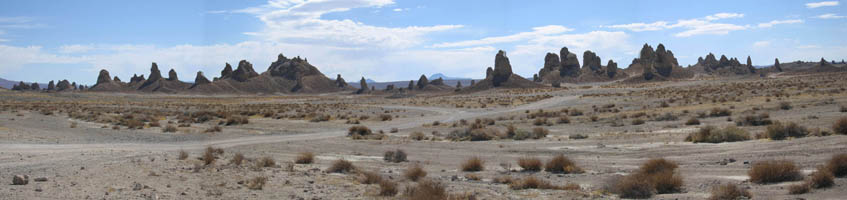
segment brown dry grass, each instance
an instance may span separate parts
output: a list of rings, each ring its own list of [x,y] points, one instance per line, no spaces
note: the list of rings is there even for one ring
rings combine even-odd
[[[274,167],[276,164],[273,158],[269,157],[266,156],[258,160],[257,159],[256,166],[260,168],[267,167]]]
[[[847,117],[842,117],[835,121],[835,122],[832,127],[832,129],[835,134],[847,135]]]
[[[236,166],[240,166],[242,163],[245,157],[240,153],[236,153],[236,155],[235,156],[231,158],[230,163],[236,165]]]
[[[825,167],[836,177],[843,177],[847,176],[847,153],[841,153],[839,154],[833,155],[832,157],[827,163]]]
[[[297,164],[310,164],[314,162],[314,154],[311,152],[303,152],[299,153],[294,162]]]
[[[449,194],[447,193],[443,184],[430,180],[425,180],[417,183],[417,185],[413,187],[407,187],[404,193],[405,199],[412,200],[444,200],[448,198]]]
[[[359,183],[366,184],[375,184],[379,183],[383,180],[382,176],[377,173],[369,171],[359,170],[359,180],[358,178]]]
[[[713,187],[711,193],[709,200],[732,200],[745,198],[748,199],[752,199],[752,195],[747,189],[739,187],[736,184],[730,183],[725,184]]]
[[[748,172],[751,181],[755,183],[765,184],[768,183],[777,183],[787,181],[794,181],[798,180],[802,178],[798,168],[796,166],[793,161],[781,160],[776,161],[765,161],[754,163],[752,167]]]
[[[524,170],[522,171],[536,172],[540,171],[542,169],[543,165],[542,161],[540,159],[533,157],[529,158],[519,158],[517,162],[519,166]]]
[[[247,188],[253,190],[262,190],[264,185],[266,184],[267,178],[265,177],[254,177],[254,178],[247,181]]]
[[[404,173],[404,177],[405,177],[409,180],[416,182],[422,178],[427,176],[427,172],[419,165],[411,165]]]
[[[803,183],[798,184],[790,185],[788,188],[789,194],[795,195],[799,194],[803,194],[808,193],[811,189],[809,185],[810,184]]]
[[[811,174],[808,184],[809,184],[811,188],[815,188],[815,189],[832,187],[834,184],[834,175],[824,167],[819,167],[817,171]]]
[[[341,159],[334,161],[330,167],[326,169],[327,172],[332,173],[346,173],[351,172],[355,170],[355,166],[350,162],[346,160],[342,159]]]
[[[188,158],[188,156],[189,156],[187,152],[183,150],[181,150],[179,151],[178,160],[184,160]]]
[[[575,162],[571,160],[565,156],[560,154],[553,158],[545,164],[545,171],[552,173],[563,173],[567,174],[576,173],[581,173],[584,171],[576,165]]]
[[[463,171],[468,172],[472,172],[483,171],[484,169],[484,161],[479,157],[474,156],[470,158],[463,163],[460,168]]]
[[[389,180],[381,180],[383,181],[379,182],[380,190],[379,195],[382,196],[392,197],[395,196],[398,192],[397,184],[396,183]]]

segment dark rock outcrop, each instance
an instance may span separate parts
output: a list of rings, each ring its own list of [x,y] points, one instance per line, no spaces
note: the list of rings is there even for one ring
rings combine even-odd
[[[568,47],[563,47],[560,51],[560,59],[561,65],[560,72],[560,76],[565,77],[565,76],[572,77],[579,77],[580,65],[576,55],[568,51]]]
[[[167,80],[172,81],[177,81],[179,80],[177,74],[174,69],[171,69],[168,74],[169,74],[169,78],[168,76]]]
[[[356,94],[362,94],[369,93],[370,91],[370,90],[367,83],[365,78],[363,76],[360,81],[360,86],[359,90],[357,90]]]
[[[609,60],[607,65],[606,68],[606,75],[610,78],[614,78],[617,73],[618,70],[617,65],[613,60]]]
[[[494,70],[492,76],[492,80],[495,87],[501,86],[501,83],[508,81],[512,74],[512,71],[510,63],[505,51],[500,50],[495,57],[495,65]]]
[[[780,67],[780,63],[778,59],[779,58],[775,58],[774,68],[778,71],[781,72],[784,70]]]
[[[204,75],[202,71],[198,71],[196,75],[196,77],[193,85],[191,86],[192,88],[197,86],[198,85],[208,84],[212,82],[206,77]]]
[[[62,91],[71,90],[71,83],[67,80],[62,80],[57,83],[56,87],[58,91]]]
[[[337,74],[337,77],[335,81],[336,85],[336,87],[343,88],[347,87],[348,85],[348,83],[342,78],[340,74]]]
[[[130,83],[131,84],[143,82],[146,80],[143,74],[139,76],[136,74],[134,74],[132,78],[131,76]]]
[[[108,71],[104,69],[101,69],[98,76],[97,81],[95,85],[101,84],[108,83],[112,81],[111,77]]]
[[[557,72],[560,70],[561,66],[560,58],[557,54],[548,52],[545,57],[544,67],[541,69],[537,75],[539,78],[539,80],[543,80],[543,77],[547,76],[549,73],[553,72]]]
[[[583,55],[583,64],[582,68],[585,70],[586,68],[591,71],[594,72],[602,71],[601,60],[594,52],[589,51],[585,51]]]
[[[435,79],[429,82],[429,85],[440,86],[445,86],[444,79],[442,78],[439,78]]]
[[[750,56],[748,56],[747,59],[746,64],[748,68],[751,73],[755,73],[756,71],[755,67],[753,66],[752,61]]]
[[[418,90],[419,89],[423,89],[430,83],[425,75],[421,75],[417,83]]]
[[[37,83],[32,83],[30,86],[30,90],[41,90],[40,85]]]
[[[54,81],[52,80],[50,81],[49,82],[47,88],[48,91],[51,91],[56,90]]]
[[[221,79],[230,78],[232,75],[233,71],[232,67],[229,63],[225,63],[225,67],[224,68],[221,72],[221,76],[220,77]]]
[[[670,50],[666,50],[663,44],[659,44],[655,50],[648,44],[644,44],[640,52],[639,58],[634,59],[632,63],[624,72],[631,74],[640,74],[642,75],[633,77],[629,80],[636,82],[647,80],[661,80],[674,79],[689,78],[693,77],[693,73],[688,69],[680,67],[676,58]],[[712,62],[709,60],[714,60],[714,56],[710,55],[705,59],[697,59],[706,62]]]
[[[232,72],[232,79],[240,82],[244,82],[251,78],[255,77],[259,75],[253,68],[251,63],[245,60],[241,60],[238,65],[237,69]]]
[[[113,80],[114,82],[118,82],[118,83],[122,82],[120,78],[118,76],[114,76]]]

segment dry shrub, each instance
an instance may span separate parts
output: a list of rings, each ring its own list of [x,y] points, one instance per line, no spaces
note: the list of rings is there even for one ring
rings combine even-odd
[[[714,117],[720,117],[727,116],[731,116],[732,112],[728,109],[722,108],[714,108],[710,111],[709,116]]]
[[[262,190],[262,189],[265,184],[267,180],[267,178],[265,177],[256,177],[247,181],[247,188],[253,190]]]
[[[353,126],[348,129],[348,136],[358,135],[363,136],[364,136],[372,134],[372,132],[368,127],[364,126]]]
[[[537,128],[533,128],[532,135],[532,139],[540,139],[545,137],[549,134],[549,130],[539,127],[535,127]]]
[[[363,184],[376,184],[382,182],[383,180],[382,176],[377,173],[368,171],[360,170],[359,171],[359,177],[358,181]]]
[[[824,167],[820,167],[817,171],[811,174],[808,184],[813,188],[819,189],[820,188],[826,188],[830,187],[834,185],[834,175]]]
[[[477,181],[481,180],[481,177],[479,175],[475,174],[471,174],[473,173],[469,174],[466,174],[464,177],[469,180],[473,181]]]
[[[766,183],[777,183],[787,181],[795,181],[801,179],[802,177],[799,170],[795,165],[793,161],[781,160],[776,161],[764,161],[755,163],[752,167],[748,172],[751,181],[755,183],[765,184]]]
[[[394,151],[386,151],[384,154],[384,158],[383,156],[384,161],[396,163],[404,162],[407,161],[407,154],[402,150],[398,149]]]
[[[492,180],[494,183],[505,184],[510,184],[516,181],[515,180],[513,177],[509,176],[499,176],[501,177],[497,177]]]
[[[615,186],[615,192],[619,194],[621,198],[649,198],[653,196],[653,192],[654,190],[653,186],[647,183],[648,178],[647,175],[636,173],[623,177]]]
[[[220,132],[222,131],[222,127],[218,126],[219,125],[214,125],[214,126],[207,128],[209,129],[204,130],[205,133]]]
[[[408,179],[415,182],[419,180],[427,175],[427,173],[423,168],[418,165],[412,165],[404,172],[404,176]]]
[[[726,184],[713,187],[711,192],[711,196],[708,200],[726,200],[747,199],[752,199],[752,195],[747,189],[739,187],[736,184],[730,183]]]
[[[391,121],[393,119],[392,115],[388,114],[382,114],[378,117],[382,120],[380,121]]]
[[[556,123],[561,124],[566,124],[570,123],[570,119],[566,116],[560,116],[557,121]]]
[[[294,162],[297,164],[310,164],[314,162],[314,154],[311,152],[302,152],[296,157]]]
[[[766,113],[761,113],[763,114],[755,115],[749,115],[745,116],[740,120],[736,122],[736,125],[741,126],[761,126],[768,125],[773,123],[773,121],[769,119],[769,115]]]
[[[472,172],[483,171],[484,169],[484,161],[479,157],[475,156],[470,158],[464,162],[461,166],[461,170],[467,172]]]
[[[510,188],[514,190],[531,189],[560,189],[560,187],[555,186],[543,179],[538,178],[534,176],[530,176],[521,180],[513,182],[514,183],[510,184]]]
[[[650,180],[655,189],[657,193],[662,194],[680,192],[682,187],[683,183],[682,177],[673,172],[673,170],[665,171],[650,175],[651,180]]]
[[[417,183],[416,187],[407,187],[404,194],[408,200],[446,200],[449,196],[445,189],[445,186],[441,183],[430,180],[425,180]]]
[[[832,157],[827,163],[825,167],[827,169],[836,177],[843,177],[847,176],[847,153],[839,153],[841,154],[833,155]]]
[[[769,139],[776,140],[782,140],[791,137],[798,138],[808,136],[809,132],[806,128],[797,124],[793,122],[789,122],[784,125],[780,122],[775,122],[768,126],[765,132]]]
[[[265,167],[274,167],[276,164],[273,158],[267,156],[257,160],[256,166],[260,168]]]
[[[789,103],[791,102],[780,102],[779,104],[779,108],[783,110],[789,110],[793,108],[793,106]]]
[[[243,154],[239,153],[238,153],[233,157],[231,158],[230,163],[233,164],[237,165],[237,166],[241,165],[244,159],[244,158]]]
[[[422,140],[426,140],[426,137],[424,133],[420,132],[414,132],[409,135],[409,136],[412,140],[416,140],[418,141]]]
[[[703,142],[707,143],[711,143],[732,142],[750,140],[750,134],[746,131],[737,127],[733,126],[729,126],[719,129],[714,126],[706,126],[701,128],[696,132],[691,133],[686,137],[685,141],[688,141],[696,143]]]
[[[176,132],[178,130],[177,127],[174,126],[170,124],[169,124],[163,128],[162,129],[163,132]]]
[[[789,194],[795,195],[799,194],[803,194],[808,193],[811,189],[809,185],[809,184],[804,183],[800,183],[798,184],[790,185],[788,188]]]
[[[153,122],[149,122],[148,125],[148,126],[153,127],[159,127],[161,126],[159,122],[157,121],[151,121]]]
[[[639,168],[639,172],[641,173],[648,174],[655,174],[668,171],[674,171],[678,166],[677,164],[671,161],[669,161],[663,158],[659,158],[657,159],[651,159],[646,162]]]
[[[543,164],[541,160],[533,157],[534,158],[519,158],[517,162],[520,167],[525,171],[535,172],[540,171],[543,166]]]
[[[847,135],[847,117],[842,117],[835,121],[835,122],[832,127],[832,129],[835,134]]]
[[[661,194],[679,192],[682,190],[683,180],[681,176],[674,172],[678,167],[677,163],[661,158],[657,159],[650,159],[641,166],[637,172],[626,176],[619,180],[614,189],[622,198],[649,198],[655,193]]]
[[[236,115],[232,115],[234,116],[229,116],[227,117],[225,122],[223,123],[227,126],[237,125],[248,124],[249,122],[249,121],[248,117],[244,116]]]
[[[389,180],[382,180],[379,184],[380,188],[380,192],[379,195],[381,196],[385,196],[392,197],[396,195],[398,193],[397,184]]]
[[[219,149],[211,147],[207,147],[203,154],[202,159],[204,163],[204,165],[209,165],[213,163],[217,158],[217,154],[222,154],[222,149]]]
[[[552,173],[563,173],[567,174],[576,173],[581,173],[584,171],[577,166],[574,162],[565,156],[561,154],[559,154],[546,163],[545,167],[545,171]]]
[[[699,125],[701,124],[699,120],[699,119],[695,118],[697,117],[693,117],[689,119],[685,122],[685,125]]]
[[[179,151],[178,160],[184,160],[188,158],[188,156],[189,156],[187,152],[183,150],[181,150]]]
[[[640,125],[645,123],[646,122],[642,119],[634,119],[631,124],[634,125]]]
[[[355,167],[352,163],[348,161],[343,159],[339,159],[339,160],[334,161],[330,167],[326,169],[327,172],[332,173],[347,173],[352,171],[356,168]]]

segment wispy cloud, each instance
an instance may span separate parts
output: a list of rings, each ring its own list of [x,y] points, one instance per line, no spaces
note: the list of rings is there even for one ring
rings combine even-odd
[[[760,28],[767,28],[775,26],[773,25],[784,24],[789,24],[802,23],[805,21],[798,19],[793,19],[791,20],[774,20],[769,22],[763,23],[759,23],[758,26]]]
[[[824,19],[836,19],[847,18],[847,16],[843,16],[837,15],[833,13],[826,13],[828,14],[824,14],[816,16],[813,18]]]
[[[743,30],[748,28],[740,25],[712,22],[723,19],[740,18],[744,17],[744,14],[738,13],[717,13],[715,14],[706,16],[701,18],[676,20],[678,21],[672,24],[665,21],[659,21],[651,23],[637,23],[601,26],[606,28],[625,29],[636,32],[647,31],[654,31],[678,28],[682,28],[687,30],[674,34],[677,37],[688,37],[698,35],[725,35],[732,31]]]
[[[839,2],[837,1],[822,1],[824,2],[819,2],[807,3],[804,5],[808,8],[815,8],[831,6],[835,6],[839,5]]]
[[[753,43],[753,47],[767,47],[771,45],[771,42],[769,41],[757,41]]]
[[[407,8],[395,8],[391,10],[395,12],[401,12],[410,10]]]
[[[802,46],[798,46],[795,48],[802,49],[813,49],[820,48],[820,46],[818,45],[800,45]]]
[[[510,35],[505,36],[489,37],[484,38],[475,40],[470,40],[455,42],[448,42],[436,44],[432,45],[432,47],[440,48],[473,46],[494,44],[512,42],[521,41],[533,38],[535,38],[547,35],[563,33],[564,32],[572,31],[573,29],[562,26],[556,25],[547,25],[549,26],[534,27],[532,31],[528,32],[522,32]]]

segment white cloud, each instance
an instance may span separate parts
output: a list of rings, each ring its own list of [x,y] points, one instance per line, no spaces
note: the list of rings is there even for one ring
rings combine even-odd
[[[770,46],[771,42],[769,41],[756,41],[758,42],[754,42],[753,45],[755,47],[765,47]]]
[[[396,9],[392,9],[392,11],[397,12],[407,11],[410,9],[406,8],[394,8]]]
[[[622,29],[626,29],[637,32],[648,31],[654,31],[666,29],[668,27],[668,23],[664,21],[657,21],[657,22],[646,24],[648,23],[639,23],[623,24],[617,25],[603,26],[601,27],[613,28]]]
[[[547,25],[549,26],[534,27],[532,32],[522,32],[510,35],[504,36],[492,37],[488,37],[476,40],[470,40],[455,42],[448,42],[431,45],[433,47],[439,48],[458,47],[485,45],[513,42],[520,41],[552,34],[556,34],[566,32],[574,30],[563,26],[555,25]]]
[[[843,16],[837,15],[833,13],[826,13],[828,14],[824,14],[816,16],[813,18],[824,19],[837,19],[846,18],[847,16]]]
[[[802,23],[805,21],[798,19],[793,19],[791,20],[775,20],[765,23],[759,23],[758,26],[760,28],[769,28],[775,25],[782,24],[789,24]]]
[[[802,49],[816,49],[821,47],[818,45],[800,45],[802,46],[798,46],[795,48]]]
[[[315,43],[338,46],[367,46],[373,48],[407,48],[422,44],[425,40],[424,36],[430,33],[446,31],[463,27],[462,25],[411,26],[403,27],[386,27],[369,25],[348,19],[334,20],[321,19],[324,14],[347,11],[356,8],[377,8],[394,4],[394,0],[329,0],[313,1],[291,0],[270,1],[265,5],[237,10],[236,13],[248,13],[256,16],[265,24],[264,31],[246,33],[263,39],[277,42],[310,44]]]
[[[744,14],[736,13],[718,13],[713,15],[707,16],[704,18],[707,20],[712,21],[720,19],[739,18],[745,17],[744,16]]]
[[[59,47],[59,52],[62,53],[67,54],[80,53],[84,53],[90,51],[94,49],[94,47],[90,45],[80,45],[76,44],[78,45],[64,45]]]
[[[806,3],[805,5],[806,7],[811,9],[812,8],[824,7],[831,6],[835,6],[839,5],[839,2],[837,1],[822,1],[824,2],[820,2]]]
[[[673,24],[671,24],[665,21],[659,21],[651,23],[636,23],[615,25],[601,26],[603,27],[621,29],[625,29],[636,32],[647,31],[654,31],[678,28],[682,28],[687,30],[674,34],[677,37],[688,37],[698,35],[725,35],[732,31],[744,30],[748,27],[739,25],[722,23],[713,23],[712,21],[724,19],[739,18],[744,17],[744,14],[738,13],[717,13],[706,17],[691,19],[682,19]]]

